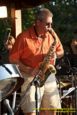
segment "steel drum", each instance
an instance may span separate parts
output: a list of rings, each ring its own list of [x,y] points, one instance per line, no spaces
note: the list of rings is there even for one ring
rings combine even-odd
[[[17,90],[19,89],[17,88],[21,88],[19,87],[23,84],[24,80],[19,70],[17,65],[15,64],[1,64],[0,67],[0,101],[4,99],[12,93]]]

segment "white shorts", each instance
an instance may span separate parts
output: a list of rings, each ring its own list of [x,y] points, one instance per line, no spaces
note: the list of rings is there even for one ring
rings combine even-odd
[[[56,82],[55,75],[53,74],[49,76],[44,85],[44,86],[39,88],[38,86],[37,91],[37,96],[38,100],[37,98],[38,105],[37,105],[41,110],[44,109],[46,110],[47,108],[47,110],[53,108],[61,108],[61,104],[58,90]],[[30,89],[29,89],[24,97],[24,100],[22,106],[21,104],[21,109],[22,109],[24,113],[31,112],[36,112],[36,105],[35,92],[36,90],[34,85],[30,86]],[[22,96],[20,97],[22,97],[25,91],[25,88],[30,81],[31,81],[30,78],[27,78],[22,86],[21,90],[22,92]]]

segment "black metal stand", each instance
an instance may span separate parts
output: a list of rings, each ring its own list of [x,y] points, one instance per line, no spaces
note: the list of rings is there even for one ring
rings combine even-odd
[[[36,115],[39,115],[39,111],[38,104],[38,89],[37,91],[38,87],[37,82],[33,85],[35,85],[35,95],[36,107]]]
[[[26,91],[25,91],[23,96],[18,106],[15,111],[15,113],[16,113],[25,100],[25,98],[24,98],[26,94],[27,92],[28,94],[28,91],[33,84],[35,87],[35,102],[36,100],[35,104],[36,106],[35,107],[36,111],[36,115],[39,115],[38,100],[38,93],[37,89],[39,85],[40,87],[40,80],[37,74],[36,76],[32,81],[31,83],[30,81],[30,83],[27,87]]]
[[[77,115],[77,89],[76,85],[77,85],[76,83],[77,79],[76,78],[77,72],[77,68],[76,67],[72,67],[72,66],[67,56],[67,54],[65,58],[66,60],[64,61],[66,61],[68,65],[66,66],[65,66],[67,70],[68,71],[66,71],[69,76],[69,81],[70,79],[70,75],[71,77],[71,81],[69,82],[72,82],[72,88],[69,89],[67,93],[63,96],[62,95],[61,99],[68,95],[69,95],[69,92],[70,94],[73,90],[74,94],[72,96],[73,99],[71,100],[75,102],[73,104],[72,102],[72,107],[76,110],[74,114],[73,112],[73,115]],[[59,65],[61,65],[62,67],[62,62],[61,60]],[[63,64],[66,65],[65,63]],[[73,97],[74,95],[74,99]],[[59,70],[60,70],[60,69],[59,68]],[[59,81],[59,83],[60,83],[60,82]],[[59,86],[59,88],[60,88],[60,87]]]
[[[77,70],[73,67],[71,67],[71,71],[72,81],[72,87],[74,87],[75,88],[74,93],[74,103],[73,107],[74,107],[76,111],[74,115],[77,115],[77,93],[76,80],[76,74]]]
[[[77,69],[77,68],[69,66],[71,67],[69,69],[70,71],[69,80],[71,76],[72,88],[74,89],[70,92],[68,94],[72,92],[73,90],[74,94],[72,96],[72,106],[75,110],[75,113],[74,111],[73,115],[77,115],[77,92],[76,81]]]

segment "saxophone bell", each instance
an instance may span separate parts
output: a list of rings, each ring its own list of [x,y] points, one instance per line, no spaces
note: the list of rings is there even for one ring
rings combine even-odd
[[[42,87],[49,76],[51,74],[56,74],[56,70],[54,66],[50,64],[49,63],[44,72],[44,79],[40,79],[40,87]]]

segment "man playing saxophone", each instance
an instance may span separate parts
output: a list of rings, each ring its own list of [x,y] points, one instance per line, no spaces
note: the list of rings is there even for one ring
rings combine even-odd
[[[22,95],[22,97],[24,93],[28,84],[39,74],[40,78],[43,79],[47,74],[47,78],[41,87],[38,87],[38,99],[39,115],[56,115],[56,111],[54,109],[61,108],[61,106],[59,94],[56,82],[55,75],[55,71],[54,69],[56,58],[60,58],[63,56],[64,52],[61,42],[54,30],[53,30],[51,26],[52,22],[53,15],[49,10],[45,8],[41,8],[37,13],[35,23],[29,28],[25,31],[19,34],[17,38],[13,48],[11,52],[10,53],[9,59],[11,63],[14,63],[19,65],[19,68],[24,78],[24,83],[21,88]],[[24,98],[25,98],[25,100],[21,106],[21,108],[23,111],[24,115],[36,115],[36,109],[33,108],[36,108],[35,99],[35,86],[33,85],[31,85],[30,89],[29,89]],[[51,74],[49,74],[47,73],[50,67]],[[51,109],[53,108],[53,112]],[[53,69],[54,71],[54,72],[52,71]],[[56,43],[55,41],[56,39]]]

